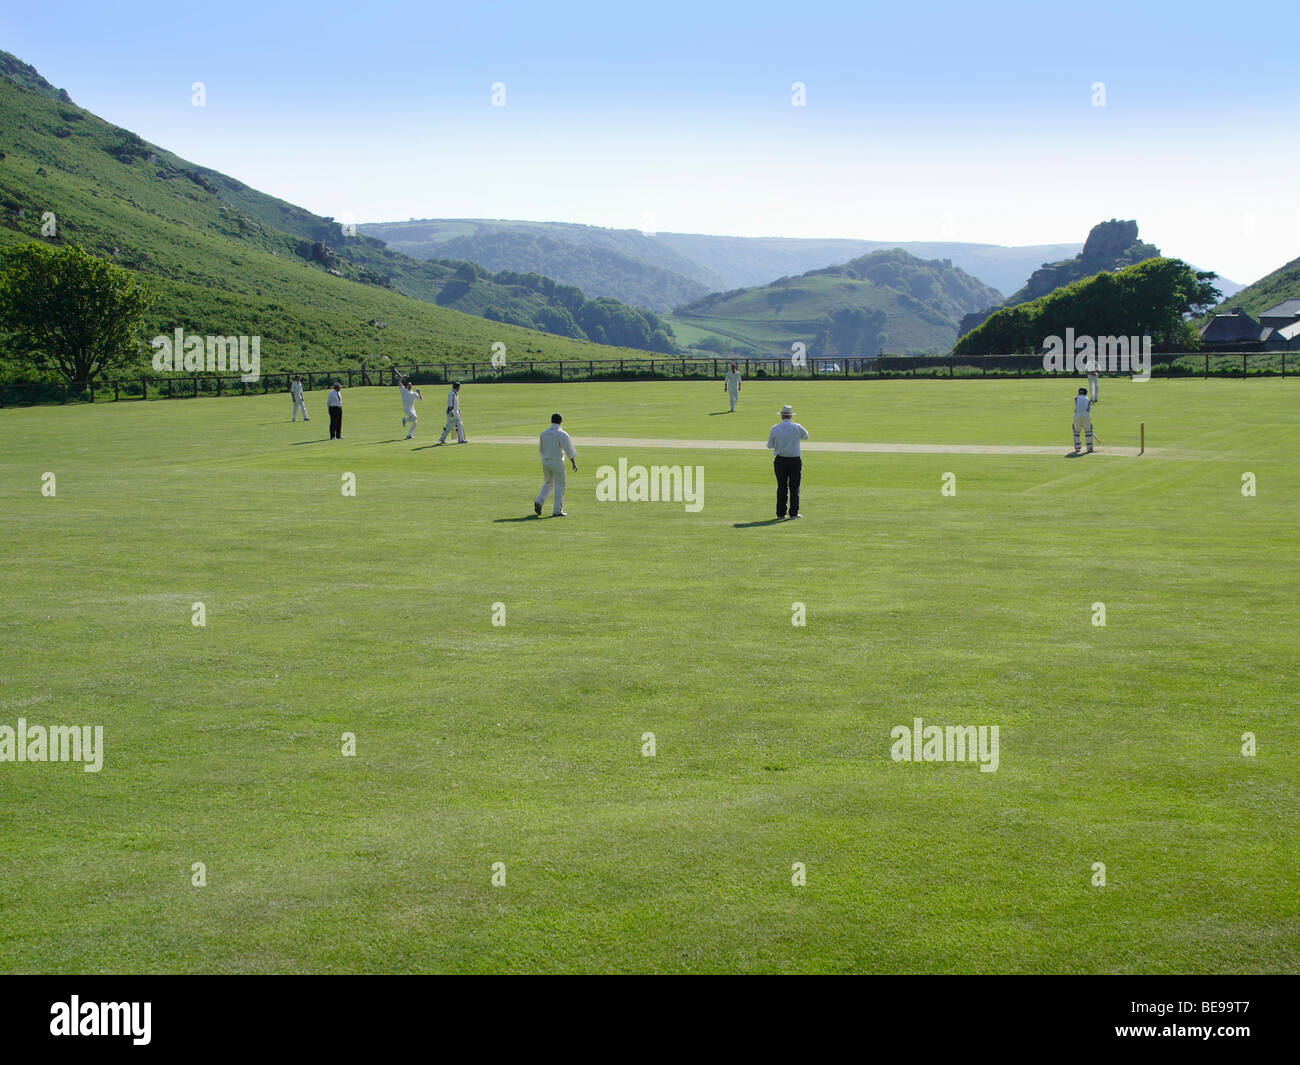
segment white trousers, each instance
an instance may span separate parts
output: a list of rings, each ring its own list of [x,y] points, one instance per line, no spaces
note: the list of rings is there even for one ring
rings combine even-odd
[[[1075,414],[1073,424],[1073,436],[1075,449],[1079,447],[1081,442],[1080,437],[1081,431],[1085,431],[1088,448],[1093,446],[1093,428],[1090,415],[1086,414]]]
[[[549,495],[554,491],[553,513],[558,514],[562,512],[566,485],[566,474],[565,461],[561,460],[543,460],[544,483],[536,501],[539,506],[544,504]]]
[[[403,416],[403,425],[409,424],[410,427],[408,435],[413,436],[416,430],[418,423],[418,414],[413,410]]]
[[[293,420],[297,421],[298,412],[301,410],[305,421],[309,419],[305,405],[305,400],[295,398],[293,401]]]
[[[1089,399],[1094,403],[1098,402],[1099,394],[1099,376],[1096,374],[1088,374]]]
[[[728,388],[728,394],[729,396],[731,409],[734,411],[739,397],[739,388]]]
[[[449,412],[447,416],[447,421],[440,438],[440,442],[444,442],[449,432],[454,427],[457,432],[458,442],[465,443],[465,436],[463,422],[461,416],[458,412]]]

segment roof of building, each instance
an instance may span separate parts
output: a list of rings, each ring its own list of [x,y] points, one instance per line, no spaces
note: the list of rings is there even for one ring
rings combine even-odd
[[[1300,316],[1300,298],[1290,298],[1262,312],[1261,317],[1266,318],[1280,317],[1289,318]]]
[[[1233,313],[1216,315],[1202,331],[1201,339],[1208,342],[1253,342],[1259,340],[1261,331],[1259,323],[1238,308]]]

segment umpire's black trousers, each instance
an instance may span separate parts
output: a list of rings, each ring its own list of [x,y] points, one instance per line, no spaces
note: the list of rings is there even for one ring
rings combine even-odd
[[[341,438],[342,406],[332,406],[328,408],[330,423],[329,439]]]
[[[774,468],[777,484],[776,516],[781,519],[787,516],[787,496],[788,498],[788,515],[793,518],[799,514],[802,461],[800,457],[790,457],[776,456],[774,460]]]

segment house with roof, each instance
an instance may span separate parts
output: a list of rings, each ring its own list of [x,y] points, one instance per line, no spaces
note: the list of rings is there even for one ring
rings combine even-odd
[[[1216,314],[1201,331],[1201,338],[1204,348],[1211,350],[1248,352],[1278,350],[1300,350],[1300,298],[1291,298],[1267,309],[1256,320],[1239,307],[1235,307],[1230,314]]]

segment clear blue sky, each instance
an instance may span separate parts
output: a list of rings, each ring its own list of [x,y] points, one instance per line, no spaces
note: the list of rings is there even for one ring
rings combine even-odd
[[[1137,218],[1144,239],[1245,284],[1300,255],[1300,221],[1295,192],[1300,150],[1293,2],[1114,2],[866,3],[530,3],[388,4],[53,2],[18,6],[11,0],[0,15],[0,45],[33,65],[81,105],[181,155],[317,212],[358,221],[460,216],[572,221],[619,227],[726,234],[960,240],[1013,244],[1078,241],[1102,218]],[[206,107],[191,106],[191,84],[205,83]],[[794,82],[806,84],[806,107],[791,106]],[[491,106],[495,82],[505,84],[505,107]],[[1105,83],[1105,107],[1093,106],[1095,82]]]

